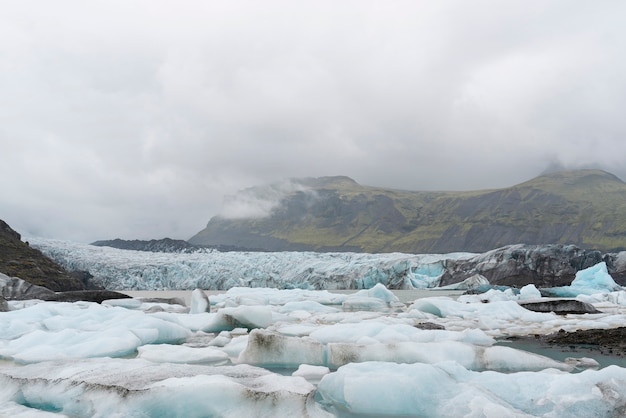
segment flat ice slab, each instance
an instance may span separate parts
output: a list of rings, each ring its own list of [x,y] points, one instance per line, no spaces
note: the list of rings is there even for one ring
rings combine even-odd
[[[100,359],[69,362],[44,362],[20,367],[0,368],[0,402],[8,403],[18,399],[24,404],[72,417],[205,417],[209,416],[222,417],[266,416],[279,417],[326,417],[331,415],[321,410],[312,399],[316,388],[302,377],[277,375],[266,370],[246,365],[215,367],[207,366],[171,364],[164,366],[138,359]]]

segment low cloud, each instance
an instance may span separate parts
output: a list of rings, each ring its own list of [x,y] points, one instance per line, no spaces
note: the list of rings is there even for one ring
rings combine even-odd
[[[272,211],[279,207],[286,196],[295,192],[312,192],[309,188],[297,182],[290,180],[284,180],[272,184],[244,189],[233,195],[228,195],[224,197],[223,206],[220,212],[219,216],[228,219],[259,218],[263,218],[271,215]]]
[[[267,216],[290,189],[271,188],[260,195],[235,191],[288,178],[347,175],[366,185],[413,190],[461,190],[506,187],[531,179],[556,160],[564,167],[599,166],[625,179],[626,131],[622,112],[626,107],[625,2],[588,3],[565,0],[545,2],[477,0],[472,2],[409,0],[386,2],[364,0],[297,2],[284,0],[221,2],[139,2],[62,0],[53,2],[8,2],[0,15],[0,159],[0,217],[22,231],[88,242],[108,238],[190,238],[217,214],[230,217]]]

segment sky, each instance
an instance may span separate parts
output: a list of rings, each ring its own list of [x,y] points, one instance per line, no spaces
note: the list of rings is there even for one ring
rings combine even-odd
[[[286,1],[40,0],[6,0],[0,14],[0,218],[22,234],[86,242],[102,239],[190,238],[223,210],[223,197],[249,187],[301,177],[347,175],[361,184],[410,190],[465,190],[509,187],[554,168],[602,168],[626,180],[626,124],[623,113],[626,108],[626,2],[565,0],[381,1]]]

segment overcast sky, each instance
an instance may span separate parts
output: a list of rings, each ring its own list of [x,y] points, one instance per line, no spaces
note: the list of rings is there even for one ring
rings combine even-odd
[[[346,174],[362,184],[413,190],[460,190],[505,187],[530,179],[550,167],[599,167],[626,179],[626,3],[622,1],[529,0],[453,1],[273,1],[8,0],[1,3],[0,25],[0,217],[21,233],[70,240],[177,238],[189,239],[221,210],[223,196],[248,187],[289,178]]]

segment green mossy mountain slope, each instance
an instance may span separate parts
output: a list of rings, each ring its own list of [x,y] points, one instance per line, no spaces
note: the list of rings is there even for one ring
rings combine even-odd
[[[198,245],[228,245],[252,249],[271,251],[291,250],[438,253],[459,251],[482,252],[510,244],[573,244],[581,247],[609,251],[626,249],[626,184],[614,175],[600,170],[575,170],[547,174],[508,188],[489,190],[458,192],[414,192],[363,186],[346,177],[329,177],[294,180],[295,189],[283,194],[279,204],[265,217],[229,219],[222,216],[212,217],[206,228],[190,239],[190,243]],[[246,191],[257,196],[264,196],[264,188],[254,188]]]

